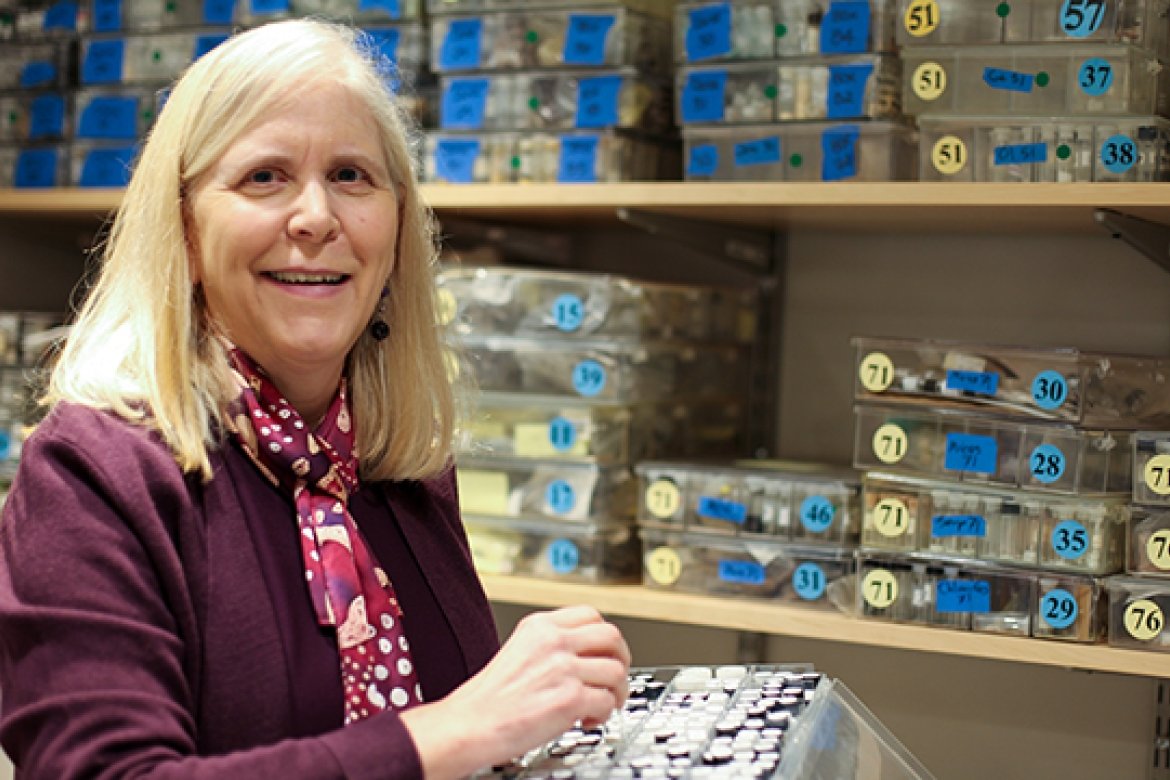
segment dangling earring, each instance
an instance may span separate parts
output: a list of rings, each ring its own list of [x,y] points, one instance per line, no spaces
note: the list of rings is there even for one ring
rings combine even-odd
[[[385,340],[389,336],[390,328],[383,316],[386,309],[386,304],[389,292],[388,286],[384,286],[370,328],[370,333],[375,340],[380,342]]]

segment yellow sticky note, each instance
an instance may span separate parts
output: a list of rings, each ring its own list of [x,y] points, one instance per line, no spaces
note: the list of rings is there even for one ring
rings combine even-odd
[[[508,515],[508,481],[507,474],[503,472],[479,470],[457,470],[457,479],[461,510],[465,513],[492,515]]]

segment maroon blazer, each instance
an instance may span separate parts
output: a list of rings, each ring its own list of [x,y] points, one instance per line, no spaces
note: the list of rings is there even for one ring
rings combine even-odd
[[[213,478],[208,482],[181,473],[169,451],[155,436],[108,413],[60,404],[28,441],[0,525],[0,743],[16,763],[21,778],[304,778],[420,778],[419,757],[399,717],[388,712],[342,729],[337,653],[333,638],[316,627],[304,589],[291,501],[272,487],[233,444],[212,454]],[[396,556],[400,565],[386,565],[406,614],[405,625],[426,699],[438,699],[481,668],[499,647],[490,610],[472,566],[459,516],[453,470],[432,481],[363,485],[364,517],[353,511],[383,565]]]

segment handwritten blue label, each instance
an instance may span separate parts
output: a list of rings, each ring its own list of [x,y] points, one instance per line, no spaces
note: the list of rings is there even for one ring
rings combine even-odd
[[[765,583],[765,570],[763,566],[755,562],[730,560],[721,560],[718,565],[719,579],[725,582],[740,584],[759,585]]]
[[[606,369],[598,362],[591,359],[586,359],[579,362],[574,368],[572,374],[572,383],[576,391],[582,396],[591,397],[599,395],[605,387],[606,381]]]
[[[801,599],[812,601],[817,600],[823,596],[826,586],[826,576],[821,566],[813,562],[804,562],[797,566],[793,573],[792,581],[794,590]]]
[[[698,516],[741,524],[746,520],[747,510],[746,504],[711,496],[700,496],[696,509]]]
[[[873,65],[869,63],[852,65],[835,65],[829,67],[829,80],[826,109],[826,116],[830,119],[838,119],[862,116],[869,78],[873,72]]]
[[[549,441],[555,451],[562,452],[570,451],[577,442],[577,427],[569,420],[558,415],[549,422]]]
[[[800,520],[805,529],[812,533],[822,533],[829,529],[832,524],[836,511],[833,503],[823,496],[815,495],[805,498],[800,507]]]
[[[945,387],[948,389],[964,391],[993,396],[997,394],[1000,377],[998,373],[992,372],[957,370],[947,370],[946,374]]]
[[[197,36],[194,47],[192,61],[196,60],[203,56],[227,40],[229,36],[226,34],[207,34]]]
[[[546,501],[552,512],[559,515],[567,514],[572,510],[575,504],[575,492],[573,488],[567,481],[558,479],[549,483],[546,489]]]
[[[121,0],[93,0],[92,9],[92,20],[93,30],[97,32],[113,32],[122,30],[122,5]]]
[[[583,322],[585,310],[583,302],[580,296],[570,293],[566,293],[558,296],[553,302],[551,309],[554,323],[558,330],[569,333],[579,330]]]
[[[1055,526],[1051,535],[1051,542],[1053,550],[1063,559],[1073,561],[1080,559],[1088,552],[1090,545],[1090,539],[1087,528],[1080,522],[1073,520],[1063,520]]]
[[[22,150],[18,155],[15,168],[13,185],[19,188],[34,188],[51,187],[56,185],[57,170],[59,154],[57,149],[48,148],[46,149],[30,149]]]
[[[714,122],[721,121],[724,117],[727,72],[723,70],[689,72],[684,84],[681,102],[682,119],[684,123]]]
[[[392,27],[365,30],[377,49],[384,57],[392,63],[398,63],[398,52],[401,36],[399,28]]]
[[[202,23],[209,25],[227,25],[232,23],[236,0],[203,0],[202,9]]]
[[[821,23],[819,45],[822,54],[845,54],[866,52],[869,48],[871,17],[870,4],[868,0],[857,1],[833,0]]]
[[[1058,630],[1065,629],[1075,623],[1079,613],[1079,606],[1074,596],[1067,590],[1060,588],[1056,588],[1046,593],[1041,599],[1040,610],[1041,619],[1050,626]]]
[[[1114,77],[1112,64],[1103,58],[1089,58],[1082,63],[1078,69],[1077,82],[1082,91],[1091,96],[1099,96],[1108,92],[1112,86]]]
[[[712,144],[699,144],[691,147],[688,159],[687,174],[693,176],[712,176],[718,168],[719,156],[718,146]]]
[[[359,0],[358,7],[359,12],[366,13],[373,11],[382,11],[391,19],[397,20],[401,18],[402,14],[399,0]]]
[[[126,147],[93,149],[88,152],[83,162],[79,186],[84,187],[123,187],[128,184],[131,172],[131,166],[137,150],[133,145]]]
[[[688,22],[685,37],[685,50],[686,60],[692,62],[724,56],[731,52],[731,10],[730,3],[724,2],[693,9],[688,12]]]
[[[777,135],[735,143],[734,148],[734,166],[739,167],[773,164],[780,162],[781,148],[780,139]]]
[[[474,179],[474,165],[480,153],[481,143],[479,139],[465,139],[441,138],[435,143],[434,162],[438,180],[453,183],[471,183]]]
[[[1044,484],[1050,484],[1059,480],[1064,474],[1066,467],[1066,458],[1063,452],[1053,444],[1042,444],[1035,448],[1029,456],[1029,466],[1032,478]]]
[[[77,30],[78,4],[73,2],[58,2],[49,7],[45,12],[43,19],[43,30],[47,31],[54,30],[62,30],[72,32]]]
[[[481,16],[471,18],[451,19],[441,45],[439,56],[439,70],[459,70],[480,67],[483,25]]]
[[[947,433],[946,438],[946,448],[943,468],[953,471],[966,471],[987,474],[995,474],[997,467],[997,442],[994,437],[960,433]]]
[[[983,73],[983,80],[991,89],[1028,93],[1032,92],[1035,78],[1032,74],[991,67],[986,67]]]
[[[1091,35],[1098,30],[1104,18],[1107,4],[1107,0],[1064,0],[1060,10],[1060,22],[1061,28],[1069,37],[1082,38]]]
[[[30,140],[59,137],[63,135],[65,103],[64,96],[57,94],[40,95],[33,99],[30,107],[29,136]]]
[[[21,70],[19,83],[22,88],[32,88],[46,86],[51,86],[57,77],[57,70],[54,63],[46,61],[32,61],[25,64]]]
[[[447,82],[444,87],[440,107],[440,126],[445,129],[480,129],[483,125],[489,85],[489,80],[485,78],[454,79]]]
[[[595,66],[604,64],[605,60],[607,37],[617,18],[612,14],[597,15],[593,14],[570,14],[562,57],[565,64],[570,65]]]
[[[77,135],[82,138],[125,139],[137,138],[137,102],[135,98],[127,97],[97,96],[92,98],[82,109],[79,121]]]
[[[616,76],[601,76],[580,79],[578,83],[578,98],[575,124],[576,128],[594,128],[614,126],[618,123],[619,98],[624,78]]]
[[[580,561],[580,554],[579,549],[575,543],[567,539],[558,539],[550,543],[547,552],[549,562],[555,572],[559,574],[569,574],[576,570]]]
[[[1039,164],[1047,162],[1047,144],[1043,142],[996,146],[993,152],[993,162],[995,166],[1010,165],[1018,165]]]
[[[101,84],[118,83],[122,80],[124,49],[124,40],[120,39],[92,41],[86,49],[82,69],[81,79],[83,84]]]
[[[964,538],[986,538],[986,521],[983,516],[975,515],[934,515],[931,521],[931,536],[937,538],[959,537]]]
[[[856,176],[858,171],[857,148],[860,132],[856,125],[843,125],[823,131],[821,142],[822,148],[822,181],[836,181],[850,179]]]
[[[1137,146],[1129,136],[1122,134],[1118,134],[1108,138],[1101,146],[1100,159],[1106,169],[1110,172],[1116,174],[1123,174],[1129,171],[1137,162],[1139,156]]]
[[[285,13],[290,10],[290,0],[250,0],[250,6],[252,14],[268,14]]]
[[[936,583],[936,609],[939,614],[967,613],[986,613],[990,611],[990,585],[986,580],[944,579]]]
[[[560,140],[557,181],[564,183],[594,183],[598,181],[597,172],[597,157],[599,138],[593,134],[582,136],[562,136]]]
[[[1031,385],[1031,392],[1033,400],[1041,409],[1052,410],[1059,408],[1066,400],[1068,396],[1068,384],[1064,376],[1055,370],[1046,370],[1037,374],[1034,378]]]

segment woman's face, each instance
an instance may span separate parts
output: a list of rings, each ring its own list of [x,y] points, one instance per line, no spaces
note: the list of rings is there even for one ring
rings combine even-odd
[[[301,392],[338,381],[348,352],[366,327],[394,265],[399,216],[396,189],[390,178],[375,121],[363,103],[339,85],[303,89],[233,143],[220,159],[194,182],[190,193],[188,235],[195,283],[201,284],[210,314],[234,342],[260,364],[287,393],[287,384],[311,384]]]

